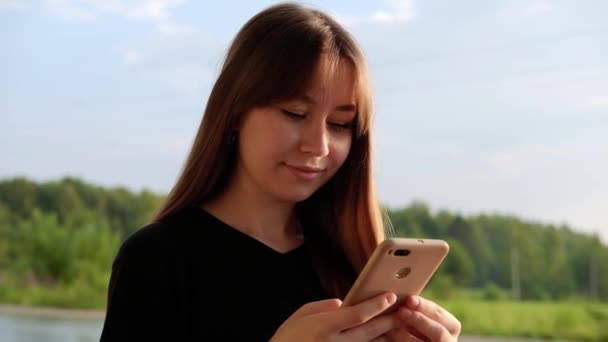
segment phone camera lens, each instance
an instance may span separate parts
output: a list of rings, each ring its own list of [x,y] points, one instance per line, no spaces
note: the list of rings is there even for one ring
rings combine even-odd
[[[396,249],[393,254],[396,256],[406,256],[410,254],[410,250],[406,249]]]

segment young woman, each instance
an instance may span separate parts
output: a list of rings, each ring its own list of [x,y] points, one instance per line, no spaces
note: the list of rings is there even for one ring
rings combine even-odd
[[[125,240],[115,260],[109,289],[107,313],[101,341],[137,340],[188,341],[347,341],[394,340],[454,341],[460,333],[460,325],[456,318],[433,302],[417,297],[408,298],[406,305],[393,315],[375,316],[395,301],[395,294],[387,293],[351,307],[341,307],[341,301],[377,244],[384,238],[383,223],[375,196],[372,175],[372,103],[364,56],[352,37],[335,21],[324,13],[295,4],[273,5],[251,18],[239,32],[228,51],[223,67],[210,95],[199,130],[181,175],[153,222],[134,233]]]

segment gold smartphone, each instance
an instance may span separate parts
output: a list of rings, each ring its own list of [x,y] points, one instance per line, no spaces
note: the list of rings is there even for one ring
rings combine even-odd
[[[407,295],[419,295],[449,252],[449,245],[445,240],[431,239],[389,238],[379,244],[371,256],[348,293],[343,301],[343,305],[350,306],[387,291],[394,292],[397,296],[397,302],[387,309],[384,313],[392,312],[402,305]]]

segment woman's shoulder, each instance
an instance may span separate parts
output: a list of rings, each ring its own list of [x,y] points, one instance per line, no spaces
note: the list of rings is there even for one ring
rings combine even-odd
[[[203,219],[197,209],[191,208],[187,208],[170,215],[162,220],[149,223],[144,225],[128,235],[126,237],[121,244],[116,259],[123,259],[158,260],[159,258],[168,257],[176,254],[189,244],[192,240],[197,238],[207,230],[205,229],[199,229]]]

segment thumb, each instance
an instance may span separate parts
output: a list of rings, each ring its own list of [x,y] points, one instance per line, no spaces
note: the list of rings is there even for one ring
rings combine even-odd
[[[314,314],[320,313],[337,310],[342,304],[342,300],[335,298],[333,299],[329,299],[307,303],[301,307],[296,311],[292,314],[290,318],[298,318]]]

